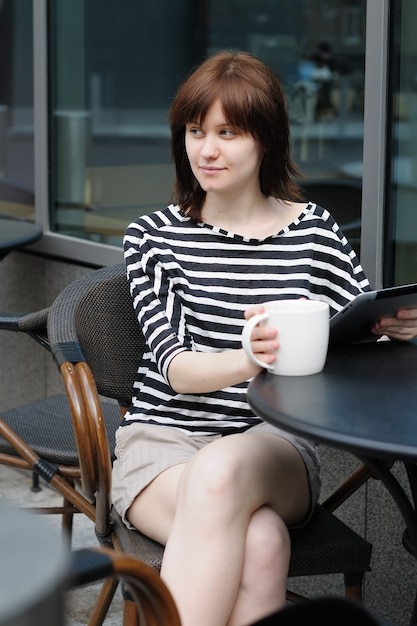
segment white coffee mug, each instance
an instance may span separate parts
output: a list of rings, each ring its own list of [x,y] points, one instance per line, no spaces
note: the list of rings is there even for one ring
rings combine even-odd
[[[318,373],[323,369],[327,355],[329,336],[329,306],[326,302],[304,299],[293,299],[291,300],[280,300],[263,303],[265,313],[255,315],[246,322],[242,334],[242,346],[246,354],[253,362],[277,375],[308,375]],[[272,364],[267,364],[258,359],[251,350],[251,337],[254,327],[261,323],[265,323],[276,328],[278,332],[277,338],[279,345],[276,354],[276,361]]]

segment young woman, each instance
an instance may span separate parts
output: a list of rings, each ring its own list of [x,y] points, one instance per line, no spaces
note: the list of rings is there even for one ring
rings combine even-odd
[[[270,299],[305,297],[327,301],[333,313],[370,285],[353,250],[326,209],[301,201],[294,179],[298,172],[290,157],[289,127],[283,91],[275,75],[259,60],[246,53],[223,52],[207,60],[181,85],[171,108],[172,151],[176,167],[175,203],[129,225],[124,239],[125,259],[134,307],[148,347],[139,368],[130,409],[118,431],[113,478],[113,502],[125,521],[166,546],[161,574],[175,598],[184,626],[243,626],[283,607],[290,554],[289,527],[308,521],[320,491],[319,460],[315,445],[261,422],[245,402],[248,380],[260,371],[243,353],[240,338],[244,320],[263,310],[259,303]],[[253,351],[268,364],[279,358],[279,338],[270,327],[257,327],[253,333]],[[384,320],[375,331],[407,339],[417,333],[415,312],[404,312],[410,319]]]

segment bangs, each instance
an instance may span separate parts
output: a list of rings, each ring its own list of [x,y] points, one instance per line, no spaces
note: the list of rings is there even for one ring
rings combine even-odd
[[[183,128],[190,122],[203,123],[211,106],[215,101],[219,101],[227,124],[255,136],[257,128],[259,131],[259,114],[264,108],[262,101],[262,94],[258,88],[249,82],[243,81],[234,74],[225,74],[220,79],[216,76],[216,80],[207,80],[202,84],[194,85],[193,93],[182,94],[181,107],[177,107],[171,120],[175,119],[176,129]]]
[[[261,103],[262,99],[259,90],[249,82],[244,82],[234,75],[225,77],[223,84],[220,88],[219,99],[227,123],[234,127],[242,130],[253,135],[257,134],[256,131],[259,130],[259,114],[262,109]]]

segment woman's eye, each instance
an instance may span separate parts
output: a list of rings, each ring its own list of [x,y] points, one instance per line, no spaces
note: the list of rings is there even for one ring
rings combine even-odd
[[[232,129],[223,129],[220,134],[226,137],[231,137],[236,135],[236,132],[231,130]]]
[[[189,133],[195,136],[201,136],[202,134],[202,130],[196,127],[190,127],[188,130]]]

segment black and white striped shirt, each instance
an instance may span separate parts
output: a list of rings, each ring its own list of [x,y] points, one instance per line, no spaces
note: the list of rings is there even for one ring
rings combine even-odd
[[[125,424],[131,420],[178,427],[193,435],[242,431],[261,420],[254,415],[246,401],[247,382],[215,392],[198,394],[176,394],[167,381],[168,366],[175,355],[184,350],[214,352],[240,348],[245,311],[249,306],[270,300],[305,297],[327,301],[333,314],[360,292],[369,289],[369,284],[354,252],[328,211],[310,202],[298,219],[277,234],[261,240],[242,237],[183,216],[177,206],[171,205],[166,209],[142,217],[128,227],[124,240],[124,254],[134,307],[149,349],[145,354],[138,370],[131,407],[125,417]]]

